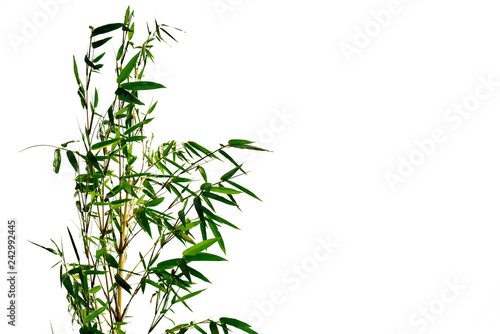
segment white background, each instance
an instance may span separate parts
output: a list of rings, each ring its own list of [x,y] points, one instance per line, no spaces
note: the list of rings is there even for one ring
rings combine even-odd
[[[186,34],[177,34],[180,44],[158,45],[149,79],[164,83],[168,89],[154,93],[159,102],[152,125],[157,139],[194,140],[211,147],[233,138],[250,138],[275,152],[248,157],[247,167],[253,171],[243,182],[264,200],[240,199],[244,212],[230,211],[229,218],[243,230],[224,230],[229,261],[205,268],[204,272],[214,284],[190,303],[195,313],[179,312],[177,322],[229,315],[253,323],[258,333],[497,333],[500,328],[499,157],[500,86],[492,85],[489,92],[479,78],[500,82],[500,24],[496,2],[486,0],[460,1],[403,0],[391,6],[391,1],[290,1],[236,0],[170,1],[132,1],[138,35],[152,19],[184,29]],[[52,148],[38,148],[19,153],[21,149],[34,144],[59,144],[78,137],[77,118],[81,112],[72,70],[72,56],[76,54],[82,72],[89,27],[121,21],[127,5],[122,1],[1,1],[0,6],[2,130],[1,134],[1,221],[2,263],[6,263],[5,234],[8,217],[19,219],[18,328],[6,326],[6,279],[0,281],[1,333],[49,333],[51,320],[55,333],[71,333],[64,292],[59,286],[57,269],[48,269],[56,260],[48,253],[37,249],[25,240],[48,244],[50,237],[68,243],[65,226],[76,226],[71,167],[64,163],[58,176],[52,173]],[[474,104],[476,91],[487,95],[466,118],[446,121],[447,110],[466,101]],[[392,190],[385,176],[404,171],[400,161],[412,158],[421,163],[402,176]],[[140,324],[151,318],[140,308],[129,333],[142,333]],[[441,130],[446,140],[429,145],[433,132]],[[382,13],[389,8],[394,12],[378,23],[371,12]],[[102,75],[101,95],[115,87]],[[329,254],[321,245],[333,241],[340,246]],[[342,50],[348,43],[358,51],[347,58]],[[428,143],[425,157],[415,141]],[[446,286],[458,283],[456,295]],[[368,38],[358,32],[370,28]],[[213,5],[228,6],[223,13]]]

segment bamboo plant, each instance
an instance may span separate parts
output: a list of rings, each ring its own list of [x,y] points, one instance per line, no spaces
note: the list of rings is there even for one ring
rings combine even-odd
[[[127,8],[123,23],[113,23],[90,29],[90,41],[84,59],[85,72],[82,78],[79,73],[78,62],[73,58],[77,90],[83,111],[80,140],[70,141],[55,147],[53,165],[54,172],[58,174],[64,155],[75,170],[75,201],[79,219],[78,233],[67,227],[69,247],[65,248],[52,240],[53,248],[33,243],[58,257],[60,282],[65,291],[73,321],[77,323],[81,334],[126,333],[127,325],[131,321],[130,304],[143,301],[136,296],[143,294],[151,298],[142,298],[155,306],[143,332],[184,333],[189,330],[196,330],[201,333],[227,333],[235,329],[248,333],[256,333],[247,323],[227,317],[176,324],[173,311],[179,307],[189,307],[188,302],[203,291],[193,287],[198,283],[211,281],[195,268],[198,261],[225,261],[224,257],[207,252],[208,248],[218,246],[225,255],[226,251],[221,232],[223,226],[238,227],[216,213],[219,206],[239,207],[235,197],[242,193],[259,200],[254,193],[236,182],[236,178],[246,174],[241,164],[230,156],[230,149],[265,150],[252,145],[250,141],[237,139],[210,150],[192,140],[180,143],[172,140],[153,147],[153,136],[146,133],[146,127],[152,120],[157,102],[147,107],[141,100],[140,92],[165,88],[162,84],[143,80],[145,69],[154,59],[152,51],[154,43],[176,41],[174,35],[179,29],[155,22],[151,27],[147,24],[147,39],[140,45],[133,41],[135,26],[133,22],[134,12]],[[116,81],[112,83],[116,88],[111,104],[101,107],[98,91],[92,80],[104,69],[103,60],[113,62]],[[205,164],[216,160],[229,165],[221,176],[214,179],[207,174]],[[115,58],[103,51],[113,38],[121,41]],[[180,252],[173,258],[164,256],[166,248]],[[171,320],[170,327],[161,327],[159,323],[166,318]],[[127,260],[128,254],[134,254],[136,261]],[[69,248],[72,254],[65,253]]]

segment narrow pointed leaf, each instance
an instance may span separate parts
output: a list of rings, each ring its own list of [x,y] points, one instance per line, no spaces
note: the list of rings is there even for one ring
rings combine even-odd
[[[110,24],[104,25],[94,29],[92,32],[92,36],[96,36],[102,34],[110,32],[123,27],[125,25],[122,23],[114,23]]]
[[[121,88],[128,90],[150,90],[155,89],[166,88],[166,87],[160,84],[152,82],[142,81],[138,81],[140,82],[130,82],[121,84]]]
[[[94,311],[84,318],[83,322],[86,323],[90,322],[98,316],[108,308],[105,306]]]
[[[121,83],[127,79],[128,79],[132,71],[135,67],[141,52],[139,52],[132,58],[122,70],[120,73],[120,74],[117,79],[117,83]]]
[[[94,48],[94,49],[99,47],[103,45],[107,42],[112,39],[112,37],[108,37],[94,42],[92,44],[92,48]]]
[[[211,238],[213,239],[208,239],[201,242],[183,251],[183,256],[193,256],[198,254],[212,245],[219,240],[217,239],[219,238]]]
[[[67,157],[70,163],[77,173],[79,172],[79,167],[78,162],[75,155],[72,151],[66,151]]]
[[[130,294],[131,293],[130,291],[132,287],[117,273],[116,275],[115,273],[115,279],[116,283],[124,289]]]

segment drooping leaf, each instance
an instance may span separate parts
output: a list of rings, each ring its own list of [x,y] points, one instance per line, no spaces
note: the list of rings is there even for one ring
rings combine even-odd
[[[108,265],[114,268],[118,268],[119,267],[118,263],[114,257],[111,254],[107,253],[105,255],[106,263],[107,261]]]
[[[221,317],[219,320],[221,323],[229,325],[237,328],[251,334],[256,334],[258,333],[252,330],[250,325],[242,321],[236,319],[224,317]]]
[[[166,88],[166,87],[160,84],[152,82],[144,81],[141,81],[137,82],[130,82],[121,84],[121,88],[128,90],[151,90],[155,89]]]
[[[236,188],[247,194],[252,197],[260,201],[262,200],[254,194],[254,193],[242,186],[232,181],[228,180],[226,182],[230,184]]]
[[[53,169],[56,174],[59,173],[61,162],[61,156],[60,149],[56,149],[54,153],[53,168]]]
[[[67,152],[66,150],[67,157],[70,163],[77,173],[79,172],[79,167],[78,162],[74,153],[73,152],[68,150]]]
[[[211,320],[209,326],[211,333],[212,334],[219,334],[219,332],[218,328],[217,323],[216,323],[212,321]]]
[[[117,272],[114,277],[117,284],[124,289],[130,294],[131,294],[131,291],[130,291],[132,287],[128,284],[126,280],[124,280]]]
[[[118,99],[122,101],[134,104],[143,105],[145,104],[139,100],[139,99],[129,92],[121,88],[119,88],[115,91],[115,95],[117,95]]]

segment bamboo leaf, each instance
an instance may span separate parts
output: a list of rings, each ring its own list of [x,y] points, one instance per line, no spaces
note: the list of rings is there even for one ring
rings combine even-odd
[[[211,238],[213,239],[208,239],[201,242],[195,245],[190,247],[182,252],[183,256],[193,256],[198,254],[212,245],[216,242],[217,242],[219,238]]]
[[[128,90],[150,90],[155,89],[166,88],[166,87],[160,84],[152,82],[144,81],[141,81],[137,82],[130,82],[121,84],[121,88]]]
[[[60,168],[61,164],[61,156],[60,149],[56,149],[54,153],[53,168],[53,169],[56,174],[59,173]]]
[[[81,84],[81,82],[78,71],[78,67],[77,66],[75,57],[73,55],[73,68],[75,77],[78,85],[80,86]]]
[[[229,140],[228,143],[229,146],[240,145],[245,145],[254,143],[256,142],[246,140],[236,139],[232,139],[234,140]]]
[[[242,192],[234,189],[223,187],[211,187],[210,191],[225,194],[238,194]]]
[[[93,42],[92,44],[92,48],[94,48],[94,49],[99,47],[103,45],[107,42],[112,39],[112,37],[108,37],[103,39],[102,39],[98,41]]]
[[[144,105],[144,103],[140,101],[137,97],[133,95],[129,92],[121,88],[119,88],[115,91],[115,95],[117,95],[118,99],[122,101],[134,104],[143,105]]]
[[[118,274],[120,273],[116,273],[114,277],[117,284],[124,289],[130,294],[131,294],[131,291],[130,291],[132,287]]]
[[[94,311],[84,318],[83,322],[86,323],[90,322],[98,316],[108,308],[105,306]]]
[[[94,29],[93,28],[92,35],[92,36],[96,36],[102,34],[110,32],[123,27],[125,25],[122,23],[114,23],[110,24],[107,24]]]
[[[219,320],[221,323],[229,325],[235,327],[244,331],[251,334],[256,334],[258,333],[252,330],[250,325],[246,323],[236,319],[224,317],[221,317]]]
[[[108,264],[110,266],[118,269],[118,263],[114,257],[108,253],[106,253],[105,256],[106,261]]]
[[[219,334],[219,332],[218,327],[216,323],[212,321],[211,320],[209,326],[211,333],[212,334]]]
[[[80,258],[77,250],[76,245],[74,241],[73,237],[69,229],[70,228],[67,228],[70,238],[72,245],[78,261],[80,264]]]
[[[226,259],[220,256],[213,254],[202,252],[192,256],[185,256],[185,261],[189,263],[189,262],[202,261],[227,261]],[[217,238],[216,238],[214,239],[219,239]]]
[[[247,194],[252,197],[260,201],[262,200],[254,194],[254,193],[240,185],[232,181],[228,180],[226,182],[230,184],[236,188]]]
[[[72,151],[66,151],[67,157],[70,163],[77,173],[79,172],[79,167],[78,162],[75,155]]]
[[[197,295],[206,290],[207,289],[203,289],[192,293],[190,293],[176,300],[171,304],[173,304],[184,301]]]
[[[117,79],[117,83],[121,83],[127,79],[128,79],[130,74],[135,67],[141,52],[139,52],[132,58],[122,70],[120,73],[120,74]]]
[[[92,145],[91,149],[94,150],[102,149],[103,148],[118,142],[121,138],[115,138],[113,139],[112,139],[100,142],[93,145]]]

